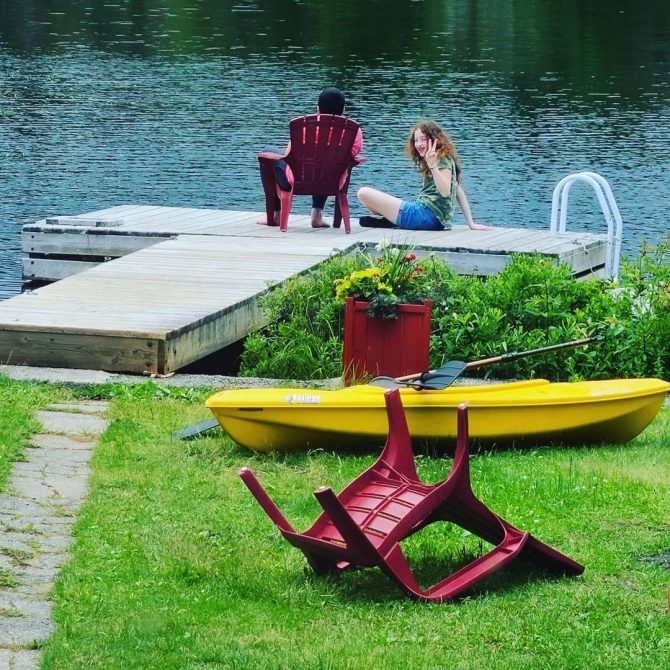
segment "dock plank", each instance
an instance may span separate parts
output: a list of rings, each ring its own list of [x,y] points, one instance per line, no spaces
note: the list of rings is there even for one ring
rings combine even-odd
[[[268,245],[265,250],[243,248],[241,239],[233,250],[227,247],[228,239],[183,236],[96,267],[85,272],[0,303],[0,332],[50,333],[58,339],[79,334],[163,341],[173,340],[182,333],[200,329],[213,320],[236,321],[222,317],[235,308],[248,310],[259,326],[265,322],[256,305],[258,296],[273,284],[278,283],[323,261],[331,252],[329,245],[314,253],[305,248],[283,254]],[[218,328],[214,350],[244,336],[253,323],[244,323],[242,336],[235,330],[229,337],[224,323]],[[122,369],[133,361],[114,362],[100,360],[99,367],[103,369]],[[0,350],[0,361],[11,353]],[[43,362],[43,352],[36,358],[36,364]],[[203,356],[200,350],[192,360]]]

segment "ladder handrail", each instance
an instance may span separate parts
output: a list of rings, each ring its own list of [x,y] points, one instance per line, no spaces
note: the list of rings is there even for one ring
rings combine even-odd
[[[604,189],[609,203],[611,212],[613,213],[616,224],[616,228],[614,232],[612,256],[613,256],[610,276],[615,282],[618,276],[620,258],[623,233],[623,220],[612,190],[607,180],[596,172],[586,171],[584,174],[596,179]],[[608,253],[610,241],[608,236]]]
[[[621,215],[610,186],[604,178],[597,173],[589,171],[584,171],[571,174],[560,180],[554,190],[552,198],[552,210],[550,228],[550,234],[555,235],[566,232],[567,214],[570,188],[578,180],[589,184],[593,187],[599,202],[608,227],[607,257],[605,270],[608,278],[617,281],[621,248],[623,222]],[[615,230],[613,218],[617,222]]]

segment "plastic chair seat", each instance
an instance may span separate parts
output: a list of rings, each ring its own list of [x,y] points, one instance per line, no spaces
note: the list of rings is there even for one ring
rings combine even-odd
[[[351,152],[359,127],[357,123],[342,116],[326,114],[316,114],[293,119],[290,123],[290,151],[285,155],[268,152],[257,153],[265,196],[267,220],[269,225],[274,219],[276,197],[280,202],[280,231],[286,232],[294,195],[335,196],[334,227],[340,227],[343,219],[346,233],[350,233],[350,218],[347,194],[351,170],[366,159],[361,156],[352,157]],[[286,178],[289,186],[288,190],[281,189],[277,181],[275,166],[280,159],[286,162]]]
[[[347,502],[343,504],[346,511],[366,535],[373,546],[378,547],[397,536],[400,523],[413,509],[417,503],[428,495],[430,488],[407,483],[396,484],[377,478],[356,494]],[[343,542],[344,539],[336,527],[329,519],[325,518],[325,527],[319,532],[314,528],[314,535],[327,541]]]
[[[458,433],[454,459],[448,479],[434,485],[423,484],[418,478],[409,434],[399,391],[395,389],[385,392],[389,428],[389,433],[385,448],[375,463],[355,479],[338,496],[329,488],[320,488],[314,493],[324,511],[309,529],[300,534],[294,530],[248,468],[240,470],[241,478],[287,540],[302,551],[316,573],[336,572],[353,567],[379,567],[410,596],[423,601],[442,602],[456,597],[473,585],[518,557],[524,557],[553,572],[561,574],[582,574],[583,566],[505,521],[475,497],[470,482],[467,412],[467,403],[457,409]],[[428,589],[420,588],[400,547],[400,542],[427,525],[437,521],[450,521],[495,546],[490,551]]]

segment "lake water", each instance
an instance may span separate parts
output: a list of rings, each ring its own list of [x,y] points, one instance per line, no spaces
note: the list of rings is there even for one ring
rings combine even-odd
[[[408,130],[419,117],[434,117],[451,134],[461,154],[465,184],[477,221],[515,227],[548,227],[552,190],[561,177],[586,168],[601,173],[611,183],[624,219],[624,251],[634,256],[642,239],[656,243],[670,227],[670,3],[592,0],[558,3],[548,0],[508,3],[489,1],[327,0],[38,0],[0,4],[0,299],[20,291],[20,226],[48,215],[71,215],[123,203],[263,210],[255,151],[285,142],[289,118],[313,111],[319,90],[328,83],[340,86],[348,96],[347,113],[363,125],[367,163],[353,174],[352,191],[366,183],[412,199],[420,182],[402,152]],[[568,226],[604,233],[604,222],[593,193],[583,186],[573,188]],[[363,214],[354,197],[353,215]]]

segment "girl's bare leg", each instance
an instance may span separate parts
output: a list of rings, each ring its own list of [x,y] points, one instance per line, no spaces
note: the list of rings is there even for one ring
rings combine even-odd
[[[369,210],[374,213],[381,215],[395,224],[398,218],[398,215],[402,200],[386,193],[369,187],[362,187],[357,191],[357,196],[361,203]]]

